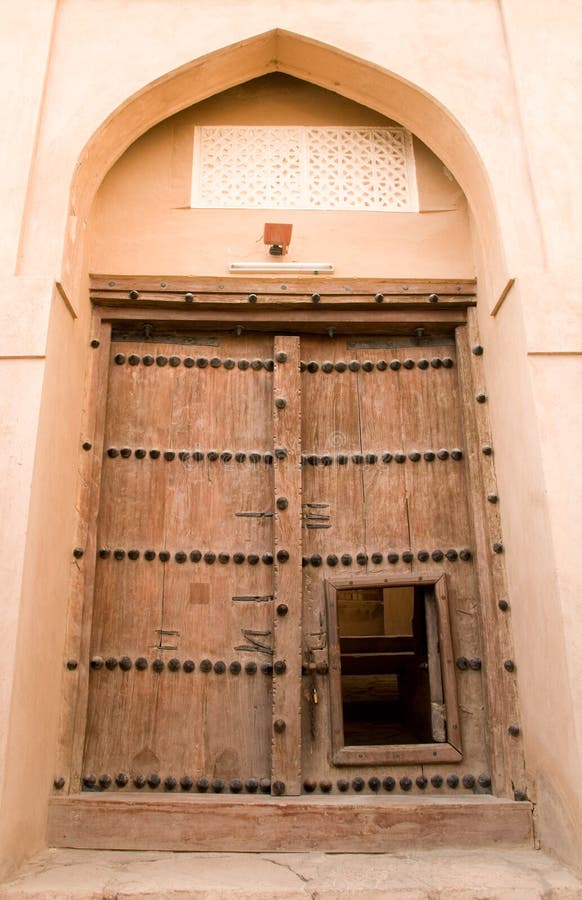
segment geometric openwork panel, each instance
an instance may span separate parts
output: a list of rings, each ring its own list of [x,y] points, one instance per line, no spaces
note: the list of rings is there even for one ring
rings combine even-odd
[[[191,206],[206,208],[245,208],[391,211],[414,212],[418,207],[412,136],[406,129],[395,127],[197,126],[195,131]]]

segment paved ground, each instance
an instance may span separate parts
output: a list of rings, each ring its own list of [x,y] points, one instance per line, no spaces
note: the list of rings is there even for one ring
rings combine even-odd
[[[253,854],[184,853],[116,851],[51,850],[36,859],[13,881],[0,886],[1,900],[128,900],[178,898],[182,900],[327,900],[340,897],[344,900],[382,900],[395,897],[410,900],[520,900],[582,898],[582,881],[550,857],[533,850],[482,850],[473,851],[435,850],[386,854],[279,853]]]

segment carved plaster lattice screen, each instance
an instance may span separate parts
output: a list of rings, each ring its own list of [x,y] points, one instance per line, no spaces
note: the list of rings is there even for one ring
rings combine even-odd
[[[201,208],[241,208],[351,210],[406,212],[419,211],[412,138],[411,132],[396,127],[200,126],[195,128],[191,206]]]

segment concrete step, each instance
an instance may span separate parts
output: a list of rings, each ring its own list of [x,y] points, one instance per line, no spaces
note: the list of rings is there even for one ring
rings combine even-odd
[[[164,900],[175,897],[184,900],[333,900],[384,900],[389,897],[410,900],[534,900],[582,898],[582,881],[559,863],[539,851],[518,849],[436,850],[371,854],[315,853],[179,853],[165,852],[70,850],[49,850],[34,860],[16,878],[0,887],[1,900],[143,900]]]

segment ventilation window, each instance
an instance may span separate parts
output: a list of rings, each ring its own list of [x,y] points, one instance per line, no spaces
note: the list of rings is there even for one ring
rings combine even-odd
[[[355,210],[406,212],[419,211],[411,133],[400,127],[198,126],[195,131],[191,206],[195,208],[237,208]]]
[[[371,582],[368,578],[326,582],[329,636],[333,763],[340,765],[369,763],[455,761],[461,758],[455,681],[445,580],[444,576],[432,582],[416,580],[392,582],[388,580]]]

